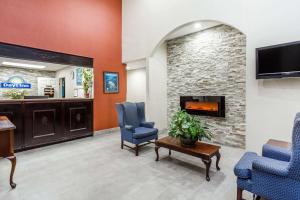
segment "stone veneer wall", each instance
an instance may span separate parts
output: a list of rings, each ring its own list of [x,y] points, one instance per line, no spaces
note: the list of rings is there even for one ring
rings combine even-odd
[[[55,78],[55,72],[47,71],[43,71],[28,69],[17,68],[11,67],[6,67],[0,66],[0,82],[4,82],[8,80],[9,78],[13,76],[17,76],[21,77],[26,81],[24,82],[30,83],[32,88],[30,89],[26,89],[24,90],[28,91],[28,95],[38,95],[37,80],[38,77],[44,77],[51,78]],[[4,95],[1,93],[7,89],[1,89],[0,87],[0,99],[7,98],[2,96]]]
[[[168,75],[167,91],[168,97],[168,121],[170,122],[171,116],[179,107],[180,96],[197,96],[214,95],[218,96],[225,95],[226,118],[198,116],[202,121],[206,123],[213,134],[213,141],[217,143],[244,148],[245,146],[245,109],[246,99],[245,95],[246,57],[246,36],[236,29],[226,25],[221,25],[206,30],[167,41]]]

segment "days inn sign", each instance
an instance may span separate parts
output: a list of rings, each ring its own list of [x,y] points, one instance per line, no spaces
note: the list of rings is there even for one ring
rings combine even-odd
[[[29,89],[31,88],[31,84],[30,83],[26,83],[24,79],[18,76],[14,76],[10,78],[5,82],[0,82],[0,88],[5,88],[10,89],[14,88],[19,89]]]

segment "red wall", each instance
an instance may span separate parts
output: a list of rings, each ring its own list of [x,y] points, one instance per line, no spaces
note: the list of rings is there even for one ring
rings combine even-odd
[[[94,129],[98,130],[117,126],[117,119],[113,104],[125,100],[126,90],[126,71],[121,62],[121,44],[122,0],[0,0],[0,23],[1,27],[0,34],[0,41],[10,43],[60,52],[90,57],[94,58],[95,88],[94,111]],[[119,72],[120,82],[120,94],[103,94],[103,82],[102,71],[114,71]]]

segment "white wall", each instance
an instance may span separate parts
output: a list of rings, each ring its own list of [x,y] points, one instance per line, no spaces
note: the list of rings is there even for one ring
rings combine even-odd
[[[83,86],[77,86],[76,83],[76,70],[74,70],[78,67],[69,67],[62,69],[63,70],[56,71],[56,75],[57,83],[58,83],[59,78],[65,78],[65,98],[74,98],[75,90],[76,89],[77,96],[76,97],[80,98],[84,98],[84,95]],[[54,90],[59,91],[59,87],[58,84],[57,84],[57,88]],[[91,98],[93,98],[93,87],[92,90]],[[58,94],[58,93],[59,92],[55,93]],[[56,97],[58,97],[57,95]]]
[[[75,67],[69,67],[58,71],[56,73],[57,82],[59,78],[65,78],[65,97],[68,98],[73,98],[74,96],[75,82],[72,76],[72,72],[73,74],[74,72]],[[57,88],[56,91],[59,91],[58,87],[59,87],[57,83]]]
[[[128,70],[127,71],[127,92],[126,101],[131,102],[146,102],[146,68],[138,68],[140,69]]]
[[[147,100],[148,116],[150,120],[155,122],[157,129],[162,130],[167,128],[167,52],[166,45],[164,42],[157,50],[153,56],[148,59],[147,72],[148,77],[147,86]]]
[[[300,14],[299,9],[300,5],[300,1],[296,0],[253,0],[249,1],[245,0],[228,0],[224,1],[216,0],[175,0],[123,0],[123,62],[150,57],[155,48],[165,36],[177,27],[189,22],[199,20],[216,20],[231,25],[244,33],[247,37],[247,54],[246,110],[246,145],[248,150],[252,150],[260,152],[262,144],[271,138],[290,140],[292,127],[293,118],[296,112],[300,110],[300,79],[265,80],[259,81],[255,79],[255,48],[275,44],[300,40],[300,28],[299,24]],[[156,112],[160,112],[160,107]]]

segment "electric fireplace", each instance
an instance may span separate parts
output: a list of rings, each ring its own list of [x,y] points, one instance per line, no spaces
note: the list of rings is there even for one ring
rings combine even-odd
[[[180,106],[182,110],[186,110],[187,113],[195,115],[213,116],[218,117],[225,117],[225,96],[181,96],[180,99]]]

